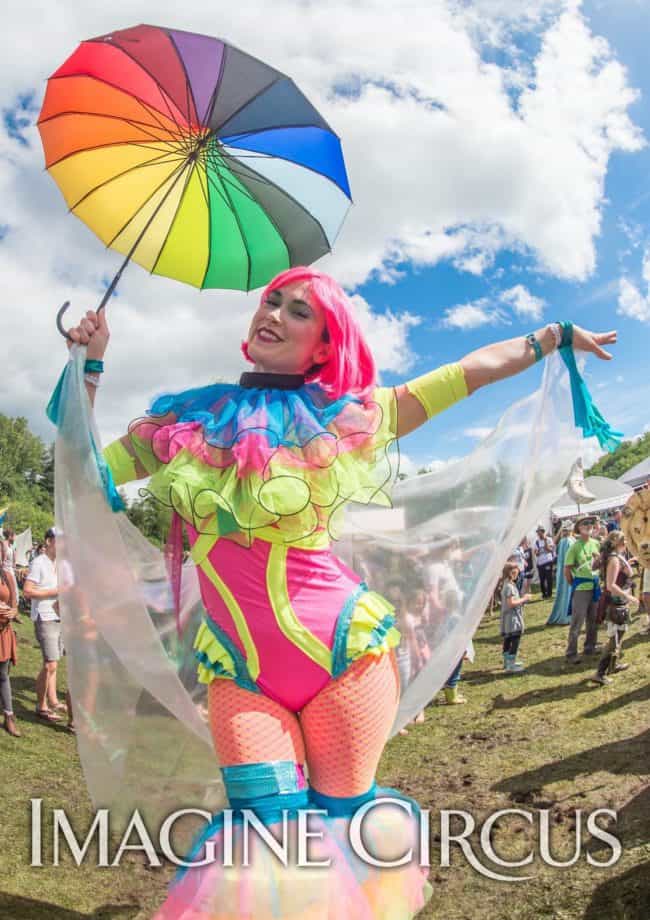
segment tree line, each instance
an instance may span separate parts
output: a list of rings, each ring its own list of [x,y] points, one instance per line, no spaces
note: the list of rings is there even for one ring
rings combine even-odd
[[[18,534],[30,526],[35,538],[40,539],[48,527],[54,524],[54,446],[45,442],[31,432],[26,419],[22,417],[13,418],[0,413],[0,509],[9,506],[3,525],[13,527]],[[159,546],[163,544],[169,525],[170,513],[149,495],[145,494],[129,502],[122,490],[129,519],[152,542]],[[600,475],[617,479],[638,463],[650,455],[650,431],[635,441],[624,441],[614,453],[606,455],[588,470],[588,475]],[[477,483],[478,494],[472,496],[478,504],[486,501],[485,492],[497,487],[492,477],[488,476],[481,483]],[[463,503],[467,505],[466,494]]]

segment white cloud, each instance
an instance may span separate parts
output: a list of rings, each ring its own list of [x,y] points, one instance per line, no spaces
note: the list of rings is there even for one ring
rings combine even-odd
[[[604,39],[592,34],[573,0],[405,0],[397,6],[382,0],[333,0],[327,5],[275,0],[272,17],[260,0],[234,6],[222,24],[215,25],[214,4],[197,3],[182,12],[168,0],[116,0],[108,6],[61,0],[54,4],[24,0],[3,20],[4,51],[0,61],[0,107],[11,108],[20,93],[36,90],[83,39],[135,21],[162,22],[208,34],[218,34],[291,75],[341,136],[355,202],[333,254],[317,263],[353,289],[369,277],[396,284],[405,270],[449,260],[460,270],[480,275],[504,248],[526,254],[542,270],[562,278],[584,279],[593,271],[609,160],[614,151],[639,151],[644,141],[627,114],[636,94]],[[52,327],[58,303],[71,296],[74,315],[96,304],[101,283],[121,263],[81,224],[70,217],[52,180],[44,174],[38,134],[33,127],[25,132],[31,146],[23,147],[0,130],[0,193],[8,231],[0,243],[4,362],[0,411],[24,414],[44,428],[42,409],[65,354]],[[180,387],[221,376],[236,376],[243,366],[238,348],[255,295],[196,291],[130,267],[110,308],[113,336],[99,413],[106,430],[113,433],[142,408],[151,389]],[[381,368],[401,371],[410,365],[408,334],[415,324],[411,315],[373,312],[369,328]],[[506,322],[508,312],[475,302],[446,318],[457,328],[475,328],[485,322]],[[540,51],[533,58],[517,49],[519,37],[541,39]],[[507,60],[501,66],[482,57],[485,48],[502,50]],[[359,88],[350,95],[335,91],[346,82]],[[43,40],[35,44],[34,21]]]
[[[518,316],[535,320],[539,320],[542,318],[545,304],[544,300],[531,294],[523,284],[519,284],[503,292],[500,296],[501,301],[512,306],[515,312]]]
[[[484,325],[492,325],[507,322],[507,318],[503,312],[496,307],[490,306],[488,298],[483,298],[476,301],[451,307],[445,309],[441,325],[447,328],[466,330],[478,328]]]
[[[511,324],[513,312],[517,317],[538,320],[542,317],[545,304],[543,299],[534,295],[522,284],[518,284],[497,294],[494,298],[484,297],[468,303],[456,305],[445,309],[441,325],[446,328],[461,329],[473,329],[485,325]]]
[[[411,351],[408,342],[408,331],[420,323],[420,319],[406,311],[397,315],[388,310],[383,314],[373,313],[369,303],[359,294],[352,295],[351,299],[355,307],[358,320],[371,348],[379,370],[404,373],[414,364],[415,356]]]
[[[618,314],[645,323],[650,323],[650,244],[645,249],[642,261],[642,279],[646,287],[645,294],[633,283],[624,277],[619,278]]]

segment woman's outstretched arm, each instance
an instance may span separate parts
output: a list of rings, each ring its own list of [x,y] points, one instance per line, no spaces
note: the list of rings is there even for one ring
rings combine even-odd
[[[515,338],[488,345],[469,353],[456,364],[447,365],[437,371],[396,387],[398,410],[398,437],[404,436],[426,422],[433,415],[479,388],[522,372],[536,362],[535,351],[525,336]],[[616,343],[617,332],[595,333],[573,326],[573,349],[594,353],[599,359],[610,360],[612,356],[602,346]],[[544,357],[556,349],[556,338],[550,324],[534,333]]]

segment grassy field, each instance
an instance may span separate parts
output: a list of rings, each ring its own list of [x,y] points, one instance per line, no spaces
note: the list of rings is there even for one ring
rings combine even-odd
[[[409,793],[431,812],[433,898],[419,917],[457,920],[647,920],[650,916],[650,680],[650,643],[633,625],[626,643],[630,669],[605,688],[587,683],[596,659],[568,668],[563,660],[566,627],[544,628],[549,605],[539,602],[528,607],[528,629],[519,652],[529,666],[524,676],[502,673],[497,618],[485,621],[476,634],[476,664],[466,666],[462,688],[470,703],[459,707],[429,706],[425,722],[390,743],[381,762],[378,781]],[[0,733],[0,758],[3,792],[0,808],[0,912],[1,920],[110,920],[147,920],[164,897],[173,868],[149,869],[138,854],[125,858],[119,868],[76,867],[69,856],[58,867],[30,868],[29,799],[42,797],[44,810],[65,807],[75,828],[88,828],[91,812],[72,735],[34,719],[34,677],[41,661],[27,617],[18,628],[20,662],[12,677],[16,712],[23,735],[19,740]],[[450,868],[440,867],[438,812],[444,808],[471,811],[479,829],[486,816],[497,810],[518,807],[534,813],[550,810],[553,856],[568,859],[574,848],[577,810],[614,809],[619,819],[609,829],[622,841],[622,857],[611,869],[588,866],[586,853],[603,862],[611,855],[607,846],[585,835],[580,860],[570,868],[548,868],[536,853],[532,865],[509,872],[491,864],[480,853],[476,833],[470,839],[481,863],[505,874],[533,876],[528,881],[507,883],[484,878],[453,845]],[[537,829],[516,818],[504,818],[494,826],[494,850],[507,860],[521,859],[536,845]]]

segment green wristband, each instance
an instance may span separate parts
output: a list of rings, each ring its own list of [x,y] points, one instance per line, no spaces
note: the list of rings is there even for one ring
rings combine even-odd
[[[533,333],[531,333],[525,337],[527,342],[533,349],[535,354],[535,361],[538,362],[543,359],[543,352],[541,346],[539,342]]]
[[[97,373],[101,374],[104,370],[104,361],[97,359],[86,359],[84,366],[84,373]]]

